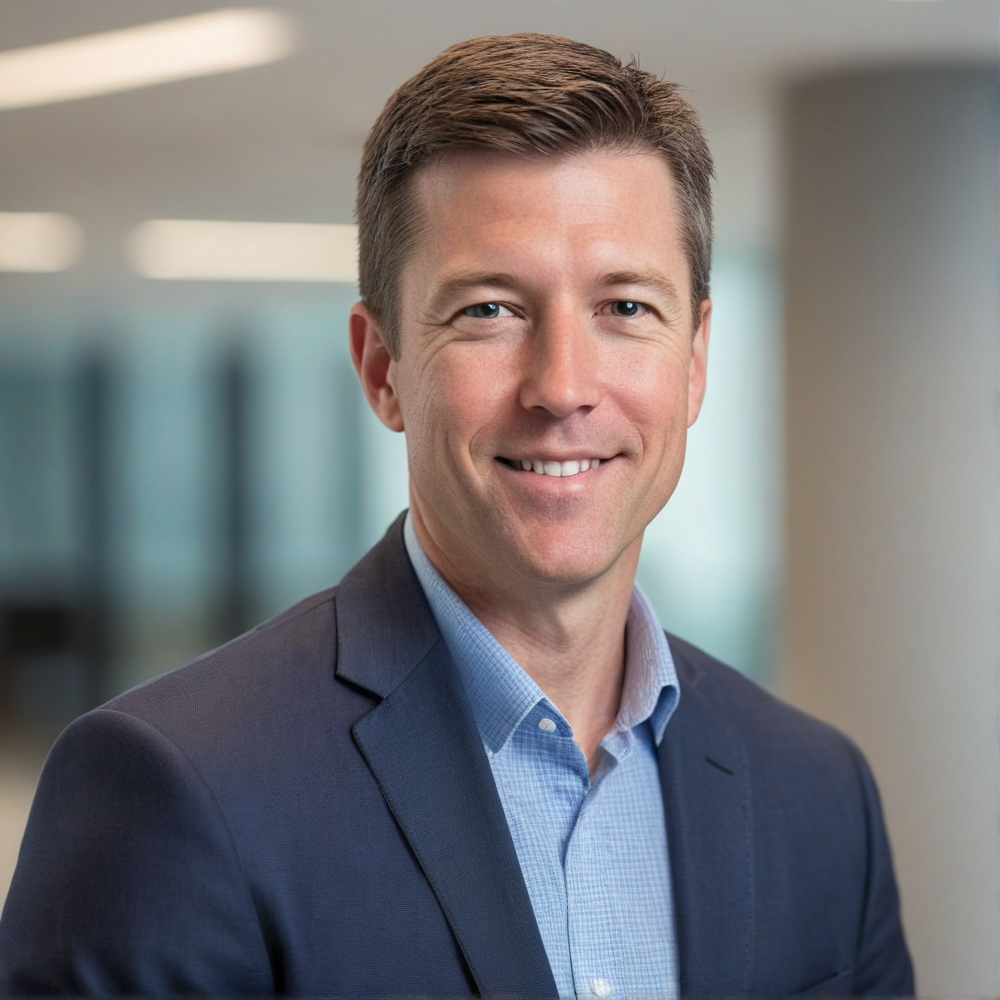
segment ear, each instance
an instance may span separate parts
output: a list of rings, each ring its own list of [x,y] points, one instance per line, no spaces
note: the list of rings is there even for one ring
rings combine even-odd
[[[389,429],[399,432],[403,430],[403,420],[395,385],[395,372],[396,364],[386,348],[379,323],[365,303],[359,302],[352,307],[349,316],[349,341],[352,360],[368,402],[378,417]]]
[[[688,409],[687,424],[689,428],[698,417],[704,397],[706,386],[708,344],[710,333],[712,302],[707,298],[700,303],[699,320],[693,337],[688,382]]]

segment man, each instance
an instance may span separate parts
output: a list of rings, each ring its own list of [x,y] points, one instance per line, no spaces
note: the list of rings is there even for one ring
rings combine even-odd
[[[182,669],[128,693],[71,725],[54,749],[40,784],[0,931],[1,965],[11,992],[582,996],[912,993],[913,983],[877,792],[861,754],[838,733],[784,706],[702,652],[664,633],[633,580],[644,529],[672,494],[704,390],[709,329],[710,157],[694,113],[674,87],[588,46],[543,35],[477,39],[448,49],[392,96],[366,143],[359,185],[361,302],[350,313],[350,347],[367,398],[386,426],[407,433],[411,509],[339,585]]]

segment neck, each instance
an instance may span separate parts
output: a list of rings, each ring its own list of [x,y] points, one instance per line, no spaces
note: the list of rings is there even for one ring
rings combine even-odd
[[[615,722],[619,709],[625,668],[625,628],[641,541],[641,535],[605,573],[590,581],[562,586],[523,578],[507,583],[495,573],[461,572],[434,541],[415,508],[411,507],[414,529],[425,554],[455,592],[566,718],[594,774],[600,741]]]

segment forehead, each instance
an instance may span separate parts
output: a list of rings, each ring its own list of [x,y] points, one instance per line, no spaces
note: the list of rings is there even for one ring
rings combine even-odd
[[[682,251],[681,218],[676,189],[667,160],[657,153],[601,151],[554,156],[525,157],[489,151],[471,150],[450,153],[421,169],[414,178],[415,207],[420,217],[421,238],[404,272],[404,287],[433,280],[434,273],[441,269],[490,267],[542,276],[551,268],[565,277],[569,270],[582,276],[587,270],[666,269],[679,285],[687,286],[687,265]]]

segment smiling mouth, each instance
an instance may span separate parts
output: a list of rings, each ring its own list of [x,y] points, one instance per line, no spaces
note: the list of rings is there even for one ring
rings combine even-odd
[[[512,459],[498,456],[496,460],[514,470],[552,477],[569,477],[598,468],[602,460],[598,458],[587,458],[579,460],[560,461],[533,459]]]

